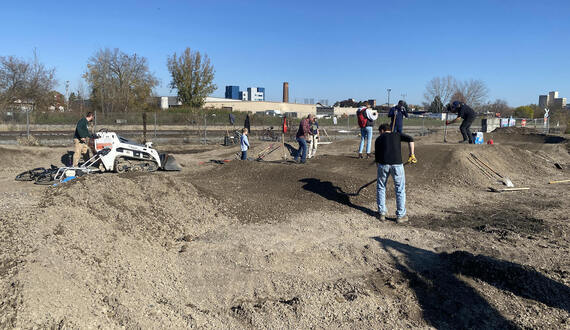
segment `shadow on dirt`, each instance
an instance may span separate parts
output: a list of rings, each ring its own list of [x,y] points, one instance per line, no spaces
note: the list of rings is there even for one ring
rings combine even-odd
[[[292,144],[286,143],[284,144],[288,152],[291,157],[297,157],[298,151],[298,149],[291,145]]]
[[[570,294],[570,288],[550,279],[528,267],[484,256],[475,256],[467,252],[459,251],[449,254],[445,253],[439,254],[426,250],[417,248],[391,240],[378,237],[373,237],[391,256],[397,268],[409,281],[410,288],[414,290],[423,313],[424,319],[431,325],[437,328],[518,328],[514,323],[506,319],[475,290],[469,285],[460,279],[457,275],[466,275],[486,282],[502,290],[509,291],[521,297],[538,301],[552,307],[569,310],[569,303],[567,299]]]
[[[468,252],[462,251],[457,251],[450,254],[443,253],[442,257],[451,263],[454,273],[461,274],[479,279],[488,283],[502,290],[510,291],[514,294],[524,298],[538,301],[552,307],[567,310],[565,311],[570,312],[570,288],[547,277],[536,271],[530,267],[481,255],[474,255]]]
[[[504,205],[498,208],[496,207],[486,209],[479,207],[476,208],[450,209],[444,212],[450,214],[442,219],[430,216],[422,216],[414,217],[410,224],[412,226],[430,229],[453,228],[471,228],[478,231],[497,234],[500,236],[505,236],[512,232],[521,235],[528,235],[540,233],[548,229],[548,227],[542,219],[538,219],[530,215],[530,211],[522,207]]]
[[[345,205],[365,213],[371,216],[375,216],[377,212],[365,207],[358,205],[352,203],[350,199],[350,194],[346,193],[340,187],[336,186],[330,181],[321,181],[320,179],[310,178],[299,179],[299,182],[303,182],[305,184],[301,187],[308,191],[312,192],[321,196],[329,200],[334,201],[340,204]]]

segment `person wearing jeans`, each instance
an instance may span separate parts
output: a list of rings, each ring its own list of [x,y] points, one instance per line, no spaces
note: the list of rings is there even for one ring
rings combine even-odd
[[[408,218],[405,205],[406,200],[405,185],[405,173],[401,155],[401,142],[408,142],[410,153],[408,160],[409,164],[417,162],[414,152],[414,145],[413,138],[406,134],[391,131],[391,126],[387,124],[383,124],[379,126],[380,135],[375,142],[375,161],[377,164],[377,194],[378,216],[380,220],[384,221],[388,211],[386,205],[386,186],[389,178],[391,175],[394,181],[397,208],[396,213],[396,223],[402,223],[407,222]]]
[[[369,107],[369,103],[364,101],[364,106],[357,110],[357,116],[359,119],[359,125],[361,128],[361,138],[359,148],[359,158],[363,158],[362,153],[364,149],[364,143],[365,139],[367,140],[366,151],[366,158],[369,158],[371,155],[371,149],[373,133],[374,121],[377,117],[377,113],[372,111]]]
[[[362,158],[362,153],[364,149],[365,142],[365,138],[367,140],[366,149],[367,159],[370,155],[371,151],[372,140],[373,134],[373,126],[368,126],[368,124],[372,121],[368,120],[367,125],[366,127],[360,129],[361,131],[361,139],[359,149],[359,157]]]
[[[249,148],[248,134],[248,130],[247,128],[243,128],[242,130],[242,134],[240,140],[241,140],[240,143],[242,153],[241,156],[241,160],[247,160],[247,151]]]
[[[296,163],[298,159],[300,155],[301,157],[300,163],[304,164],[306,162],[307,150],[307,143],[306,139],[311,137],[310,125],[314,122],[314,117],[311,113],[305,119],[301,120],[298,130],[296,134],[296,139],[299,144],[299,148],[294,158]]]

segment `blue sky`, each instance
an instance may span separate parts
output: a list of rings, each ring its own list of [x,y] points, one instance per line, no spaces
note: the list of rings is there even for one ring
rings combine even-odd
[[[452,75],[459,79],[481,79],[489,86],[490,99],[502,98],[513,106],[537,102],[538,95],[557,89],[563,97],[570,97],[570,1],[293,1],[115,1],[11,1],[3,3],[0,24],[0,56],[13,55],[30,59],[35,47],[42,63],[56,68],[61,93],[67,79],[75,90],[89,58],[100,48],[118,48],[127,53],[135,53],[147,57],[151,71],[162,81],[157,93],[163,95],[170,94],[166,57],[175,52],[181,53],[186,47],[207,53],[215,67],[218,89],[213,96],[224,96],[224,85],[265,86],[268,100],[281,100],[282,82],[288,81],[290,85],[290,101],[303,102],[304,98],[327,99],[331,102],[348,98],[363,99],[375,98],[380,102],[386,102],[386,88],[392,88],[391,101],[406,93],[409,103],[422,103],[426,83],[434,77]]]

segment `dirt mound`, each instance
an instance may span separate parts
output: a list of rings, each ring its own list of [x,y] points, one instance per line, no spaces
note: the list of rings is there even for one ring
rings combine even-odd
[[[72,182],[68,185],[61,185],[47,191],[45,196],[40,205],[42,208],[51,209],[57,208],[63,205],[68,205],[77,210],[81,210],[77,216],[82,217],[83,210],[87,211],[89,215],[110,223],[127,234],[154,240],[164,240],[170,242],[185,236],[196,236],[213,226],[219,225],[222,220],[221,208],[216,200],[200,198],[196,189],[189,183],[180,183],[176,178],[165,173],[155,173],[151,174],[134,172],[123,174],[97,174],[81,178]]]
[[[0,328],[250,328],[254,327],[303,328],[481,328],[565,328],[568,319],[569,239],[567,186],[545,184],[550,179],[564,178],[568,172],[556,168],[552,162],[570,163],[565,144],[528,143],[487,146],[434,143],[419,139],[416,147],[417,165],[406,165],[408,224],[401,225],[391,221],[380,222],[376,217],[376,167],[372,159],[357,159],[358,140],[336,142],[319,148],[318,156],[303,165],[280,161],[280,151],[266,161],[219,161],[236,156],[239,146],[179,146],[167,148],[185,168],[180,172],[93,174],[53,188],[13,181],[13,175],[1,179],[0,278]],[[468,159],[473,153],[516,184],[533,189],[515,193],[489,193],[485,187],[496,184]],[[49,164],[49,157],[59,158],[63,152],[53,155],[50,148],[37,147],[21,153],[19,148],[0,150],[16,156],[21,162]],[[390,179],[387,194],[389,213],[394,214],[394,193]],[[254,143],[250,156],[255,156],[272,143]],[[403,146],[404,160],[409,151]]]
[[[48,168],[51,164],[57,165],[57,166],[61,165],[61,157],[68,152],[65,148],[30,147],[17,146],[19,147],[8,146],[6,147],[0,147],[0,159],[2,159],[2,166],[0,167],[0,171],[2,171],[13,174],[17,174],[36,167],[44,167]]]
[[[565,138],[560,136],[543,134],[532,128],[512,127],[507,127],[505,128],[498,128],[489,133],[485,133],[485,140],[493,139],[497,143],[518,143],[516,144],[525,143],[543,143],[552,144],[565,143],[569,142]]]

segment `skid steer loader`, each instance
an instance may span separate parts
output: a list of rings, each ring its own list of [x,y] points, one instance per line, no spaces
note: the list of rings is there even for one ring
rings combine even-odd
[[[101,130],[94,135],[92,148],[96,153],[104,149],[110,149],[105,155],[101,155],[99,167],[102,171],[112,171],[120,173],[128,171],[147,171],[151,172],[159,169],[167,171],[180,171],[181,169],[172,155],[165,154],[161,154],[152,147],[152,142],[148,142],[143,145],[129,140],[120,136],[114,132],[109,132],[105,130]]]
[[[144,145],[131,141],[120,136],[114,132],[109,132],[103,129],[93,135],[89,144],[91,150],[95,152],[91,158],[77,166],[58,167],[53,165],[48,169],[42,168],[37,168],[21,173],[15,177],[17,181],[33,181],[37,184],[52,185],[73,178],[96,172],[114,172],[121,173],[129,171],[141,171],[152,172],[157,170],[174,171],[180,171],[181,168],[172,155],[158,153],[152,146],[152,142],[148,142]]]

